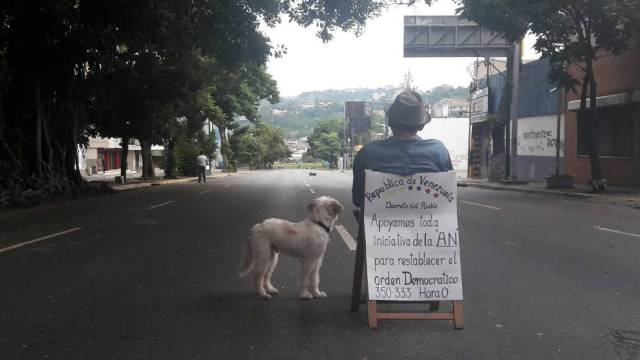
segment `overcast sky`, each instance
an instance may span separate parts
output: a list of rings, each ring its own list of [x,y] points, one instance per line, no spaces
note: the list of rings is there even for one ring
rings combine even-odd
[[[395,6],[386,11],[379,17],[369,21],[364,33],[358,38],[352,33],[337,32],[331,42],[324,44],[315,34],[315,28],[302,28],[294,24],[284,22],[272,29],[265,26],[264,30],[274,44],[284,44],[289,52],[280,59],[271,59],[268,64],[268,70],[277,82],[282,96],[291,96],[310,90],[341,89],[363,87],[380,87],[388,85],[399,85],[410,68],[415,84],[420,90],[427,90],[442,84],[448,84],[456,86],[467,86],[471,80],[466,69],[467,65],[473,62],[474,58],[403,58],[403,15],[455,15],[455,6],[451,0],[438,0],[430,7],[421,4],[413,7]],[[524,59],[536,58],[534,51],[529,48],[531,40],[525,39]]]

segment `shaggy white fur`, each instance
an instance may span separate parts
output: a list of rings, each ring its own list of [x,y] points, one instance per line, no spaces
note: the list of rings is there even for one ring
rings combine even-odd
[[[249,234],[245,256],[240,273],[241,278],[253,271],[256,289],[260,298],[269,298],[278,291],[271,282],[271,277],[278,261],[279,252],[298,258],[301,264],[300,287],[299,297],[305,299],[327,297],[326,293],[319,289],[319,272],[325,251],[330,238],[330,233],[343,207],[338,201],[330,197],[323,196],[313,200],[307,207],[311,215],[301,222],[295,223],[286,220],[271,218],[253,226]]]

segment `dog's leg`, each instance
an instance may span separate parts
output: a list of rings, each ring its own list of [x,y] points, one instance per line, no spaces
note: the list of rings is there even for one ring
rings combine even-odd
[[[256,250],[254,259],[255,283],[256,289],[258,293],[259,297],[267,299],[271,297],[266,290],[265,285],[265,281],[270,268],[271,256],[270,254],[271,250],[266,243],[255,242],[254,250]],[[267,246],[265,249],[265,243]]]
[[[274,287],[271,282],[271,278],[274,271],[278,262],[278,253],[274,251],[272,251],[271,261],[269,267],[265,280],[265,286],[267,293],[272,294],[277,294],[278,292],[277,288]]]
[[[312,278],[314,262],[307,259],[301,259],[301,269],[300,288],[300,292],[299,297],[303,299],[313,299],[312,286]]]
[[[261,272],[261,269],[256,269],[255,276],[255,286],[259,297],[267,299],[271,297],[267,292],[265,289],[264,282],[265,277],[264,272]]]
[[[319,272],[322,262],[322,258],[321,258],[314,262],[314,264],[311,276],[312,284],[312,293],[314,297],[319,298],[323,298],[327,297],[327,296],[326,292],[320,290],[319,287],[319,280],[320,282]]]

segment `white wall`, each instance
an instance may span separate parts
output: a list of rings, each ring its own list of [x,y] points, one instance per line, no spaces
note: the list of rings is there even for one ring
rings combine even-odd
[[[556,157],[556,149],[555,145],[556,139],[557,119],[557,115],[524,118],[518,119],[517,150],[517,155],[530,156]],[[564,157],[564,115],[562,115],[560,129],[560,155]]]
[[[452,162],[455,170],[462,173],[466,173],[468,165],[469,122],[468,118],[433,118],[419,134],[424,139],[436,139],[442,141],[449,151]]]

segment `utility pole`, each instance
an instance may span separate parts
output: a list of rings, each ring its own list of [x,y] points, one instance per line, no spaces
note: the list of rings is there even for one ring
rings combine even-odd
[[[563,87],[558,87],[558,108],[557,117],[556,140],[556,144],[555,175],[558,176],[560,175],[560,142],[561,136],[560,138],[561,122],[561,115],[564,109],[564,95],[565,95]]]
[[[507,156],[505,177],[513,180],[517,179],[517,142],[518,122],[519,98],[518,100],[519,88],[519,77],[521,58],[521,40],[514,43],[513,49],[512,92],[511,99],[510,118],[507,123],[511,125],[509,130],[506,133],[506,137],[510,139],[506,151]]]

